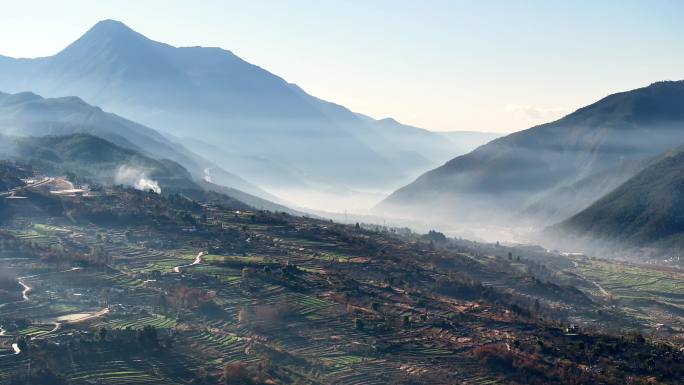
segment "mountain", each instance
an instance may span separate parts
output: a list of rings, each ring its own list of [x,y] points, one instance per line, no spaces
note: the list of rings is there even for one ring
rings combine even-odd
[[[173,161],[152,159],[135,151],[118,146],[101,138],[85,134],[74,134],[63,136],[22,137],[1,136],[0,153],[4,158],[30,163],[43,172],[50,174],[72,173],[79,179],[84,179],[106,184],[126,184],[142,188],[144,184],[153,189],[172,189],[176,190],[193,189],[201,189],[193,180],[189,172]]]
[[[206,170],[211,170],[213,181],[220,184],[271,200],[278,199],[237,175],[228,172],[190,151],[182,145],[171,141],[153,129],[110,113],[104,112],[101,108],[89,105],[78,97],[45,98],[30,92],[8,94],[0,92],[0,133],[12,136],[59,136],[82,133],[98,136],[122,147],[141,152],[155,158],[170,159],[180,164],[197,177],[203,177]]]
[[[387,139],[392,134],[380,135],[377,126],[387,129],[384,123],[361,117],[343,107],[311,96],[300,88],[261,68],[246,62],[231,52],[220,48],[186,47],[178,48],[151,40],[116,21],[106,20],[98,23],[80,38],[54,56],[31,59],[0,58],[0,88],[14,92],[30,90],[50,97],[76,95],[88,102],[156,128],[181,140],[188,138],[211,144],[214,149],[201,154],[209,160],[266,188],[280,183],[270,166],[275,164],[294,179],[315,186],[375,187],[407,182],[419,173],[454,156],[448,148],[453,144],[441,136],[421,130],[425,142],[415,147],[412,142],[400,143]]]
[[[229,204],[236,208],[246,208],[250,207],[278,212],[285,212],[295,215],[305,215],[303,213],[233,188],[223,186],[197,179],[181,165],[171,160],[153,158],[131,149],[122,147],[99,137],[87,134],[75,134],[59,136],[24,137],[9,136],[0,134],[0,159],[19,161],[23,163],[29,163],[43,173],[54,175],[59,174],[70,174],[75,180],[90,181],[106,185],[121,184],[145,190],[152,189],[161,192],[179,192],[199,201],[218,201]]]
[[[478,146],[502,135],[487,133],[469,133],[460,131],[435,133],[421,128],[400,123],[391,117],[377,120],[357,113],[371,128],[373,133],[379,136],[396,148],[403,149],[413,149],[415,154],[426,160],[425,164],[442,164],[455,156],[461,155],[469,152]],[[441,140],[435,140],[436,136],[440,136]]]
[[[588,207],[554,228],[558,230],[564,230],[570,233],[584,238],[618,242],[624,245],[639,246],[655,246],[681,249],[684,243],[684,145],[658,158],[623,184]]]
[[[621,162],[616,166],[600,172],[594,173],[577,181],[557,187],[543,194],[520,212],[521,216],[529,222],[542,227],[549,226],[564,220],[586,208],[597,199],[609,193],[645,167],[652,158]]]
[[[437,216],[441,218],[495,222],[514,217],[516,221],[521,219],[520,211],[542,198],[562,204],[562,193],[554,200],[547,195],[554,190],[563,191],[562,186],[582,186],[577,182],[605,173],[604,180],[615,178],[618,182],[607,183],[608,187],[615,186],[630,176],[615,170],[625,169],[634,162],[655,156],[684,142],[684,81],[655,83],[647,87],[611,95],[558,120],[497,139],[424,174],[412,183],[396,191],[378,206],[379,211],[392,211],[422,217]],[[581,193],[586,201],[573,203],[579,211],[601,196]],[[584,187],[593,187],[591,183],[584,183]]]
[[[297,170],[293,169],[291,165],[285,165],[262,156],[254,155],[246,155],[236,151],[227,151],[220,145],[215,143],[209,138],[205,140],[191,137],[184,137],[182,138],[174,137],[175,141],[181,143],[187,148],[195,153],[206,154],[213,154],[219,164],[228,165],[238,168],[241,175],[249,175],[259,184],[265,186],[270,186],[301,187],[308,188],[310,187]],[[216,173],[214,169],[210,168],[210,176],[212,180]]]
[[[0,130],[7,135],[24,136],[68,135],[75,133],[88,133],[98,136],[125,147],[151,153],[156,156],[172,159],[198,169],[201,167],[189,155],[152,129],[109,113],[88,104],[78,97],[65,97],[46,99],[31,92],[25,92],[14,94],[8,94],[0,92]]]
[[[439,132],[440,135],[449,139],[456,147],[458,155],[469,153],[478,147],[498,138],[504,136],[504,134],[492,132],[468,131],[448,131],[444,132]]]

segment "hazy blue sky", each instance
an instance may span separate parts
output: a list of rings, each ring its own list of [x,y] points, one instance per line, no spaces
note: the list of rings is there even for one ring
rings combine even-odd
[[[178,46],[197,45],[222,47],[303,87],[308,92],[378,118],[391,116],[408,123],[436,130],[484,130],[505,132],[522,129],[554,118],[610,93],[646,85],[656,80],[684,79],[684,1],[673,0],[629,1],[513,1],[363,0],[181,1],[159,0],[131,1],[0,1],[0,55],[30,57],[55,54],[100,19],[115,18],[151,38]]]

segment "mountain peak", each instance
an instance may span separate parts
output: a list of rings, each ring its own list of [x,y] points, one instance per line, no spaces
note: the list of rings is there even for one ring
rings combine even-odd
[[[169,71],[163,68],[163,61],[158,58],[156,53],[152,48],[156,43],[119,21],[107,19],[99,22],[92,27],[82,36],[59,53],[53,57],[53,65],[60,66],[71,72],[78,68],[82,71],[81,75],[74,75],[77,79],[83,76],[83,72],[88,73],[98,68],[116,68],[120,75],[131,76],[142,79],[160,72]]]
[[[110,34],[115,33],[136,33],[132,29],[122,22],[117,20],[109,19],[98,21],[85,35],[96,32],[99,33],[106,33]]]
[[[390,124],[401,124],[396,119],[389,117],[385,118],[378,120],[383,123]]]
[[[141,34],[135,31],[122,22],[116,20],[106,19],[97,23],[75,42],[71,46],[89,46],[87,47],[107,45],[113,43],[127,46],[138,41],[144,41],[149,40]]]
[[[19,104],[30,102],[38,100],[42,100],[43,98],[35,93],[26,91],[27,92],[22,92],[14,94],[6,94],[0,92],[0,96],[2,96],[2,104],[6,106],[10,105]]]

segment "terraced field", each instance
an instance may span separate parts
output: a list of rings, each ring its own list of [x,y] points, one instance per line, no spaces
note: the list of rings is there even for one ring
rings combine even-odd
[[[607,296],[609,300],[623,307],[626,313],[639,319],[651,326],[658,325],[662,323],[672,324],[672,321],[684,322],[684,272],[675,269],[661,268],[641,265],[593,260],[578,261],[577,272],[596,283],[593,293],[596,297]]]
[[[55,325],[49,324],[35,324],[37,325],[32,325],[22,329],[16,331],[12,334],[31,337],[32,338],[39,337],[47,334],[55,328]]]
[[[30,246],[25,258],[0,260],[3,268],[31,289],[27,299],[0,305],[0,326],[7,330],[0,359],[0,383],[31,365],[54,368],[71,384],[181,384],[222,382],[223,371],[243,367],[261,384],[317,384],[368,385],[428,383],[433,384],[493,384],[505,378],[475,354],[480,346],[518,350],[518,354],[535,353],[525,359],[558,362],[560,357],[544,357],[568,348],[563,330],[533,311],[536,298],[551,304],[543,296],[545,287],[563,290],[530,275],[540,272],[539,263],[497,256],[499,246],[491,246],[495,252],[456,252],[438,248],[417,236],[406,240],[387,233],[264,212],[236,212],[219,205],[199,205],[178,195],[172,198],[182,209],[168,208],[169,202],[155,194],[127,191],[108,198],[139,199],[131,225],[79,225],[69,219],[38,225],[18,224],[10,233]],[[679,272],[652,269],[644,274],[641,267],[604,264],[598,261],[581,261],[575,273],[598,283],[626,305],[626,311],[647,313],[638,306],[648,300],[649,312],[671,306],[680,310],[684,293]],[[108,218],[118,218],[121,210],[131,209],[129,200],[122,201]],[[14,341],[28,344],[19,355],[7,348]],[[560,335],[560,343],[539,335],[541,329]],[[99,216],[106,201],[92,206]],[[147,209],[148,221],[136,220]],[[647,322],[658,322],[664,316],[657,314]]]
[[[182,362],[177,359],[179,357],[151,355],[136,357],[121,357],[120,353],[103,350],[97,353],[102,359],[87,361],[80,361],[69,369],[67,379],[74,384],[150,384],[169,385],[186,383],[191,374]]]
[[[108,319],[95,325],[98,327],[104,327],[110,329],[128,329],[139,330],[146,326],[152,326],[158,329],[171,329],[175,328],[177,324],[176,321],[163,315],[153,314],[149,315],[142,315],[130,317]]]

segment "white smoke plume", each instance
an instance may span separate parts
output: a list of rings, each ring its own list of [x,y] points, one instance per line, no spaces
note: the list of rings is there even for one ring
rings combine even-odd
[[[151,190],[158,194],[162,192],[159,184],[156,180],[150,179],[145,171],[140,169],[128,166],[120,166],[116,173],[115,180],[116,183],[131,186],[138,190],[145,191]]]

